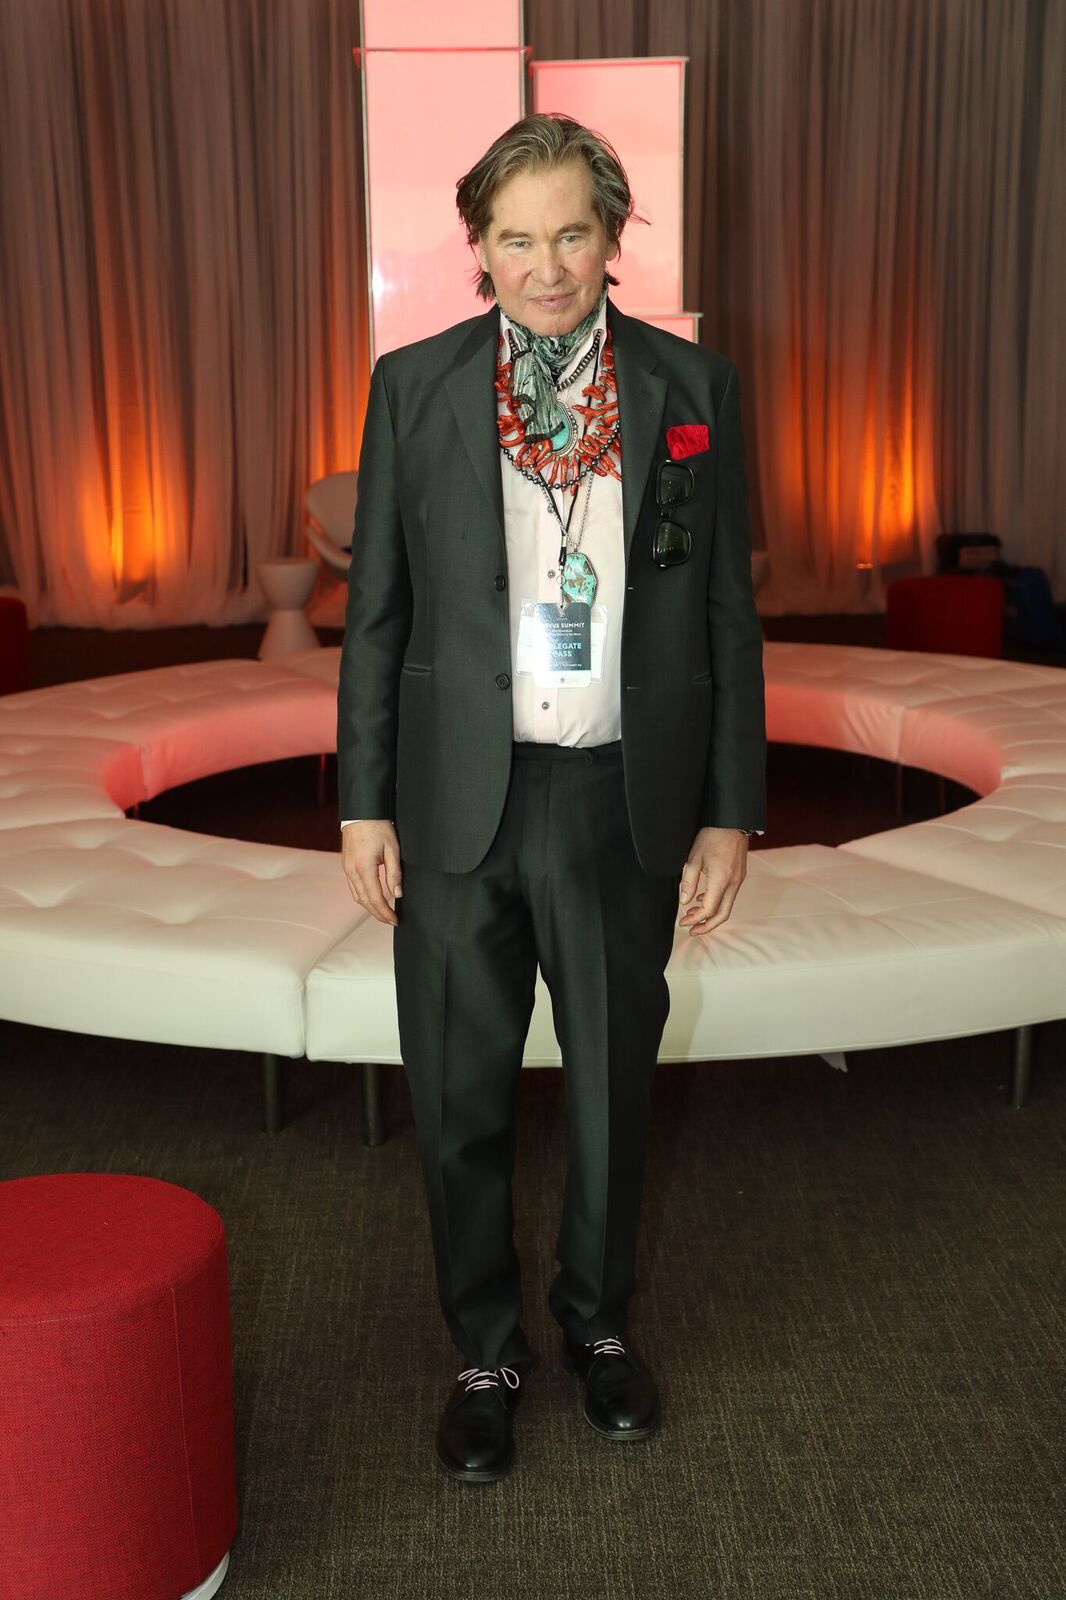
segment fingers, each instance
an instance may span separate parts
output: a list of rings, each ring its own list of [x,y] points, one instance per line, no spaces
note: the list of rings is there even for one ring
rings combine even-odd
[[[356,897],[365,908],[379,921],[392,925],[398,925],[397,913],[388,905],[382,888],[379,871],[380,862],[374,861],[363,864],[361,871],[357,871],[357,882],[360,892]]]
[[[689,934],[702,935],[725,922],[730,915],[741,883],[728,880],[724,886],[716,902],[712,903],[706,890],[702,903],[696,902],[685,915],[699,919],[687,925]],[[686,925],[682,917],[681,926]]]
[[[686,862],[681,877],[679,896],[681,903],[686,903],[692,899],[695,894],[701,870],[699,860]]]
[[[394,835],[391,839],[376,831],[367,830],[361,835],[354,830],[362,825],[352,823],[342,833],[342,861],[344,873],[354,900],[378,920],[388,925],[397,926],[399,921],[396,911],[389,904],[385,894],[400,886],[400,862]]]
[[[690,934],[703,934],[725,922],[731,913],[738,892],[745,877],[720,876],[720,872],[711,877],[704,873],[704,885],[702,895],[691,899],[679,920],[679,925],[686,928]]]
[[[398,848],[395,842],[387,840],[384,851],[384,873],[386,890],[394,900],[402,896],[402,874]]]

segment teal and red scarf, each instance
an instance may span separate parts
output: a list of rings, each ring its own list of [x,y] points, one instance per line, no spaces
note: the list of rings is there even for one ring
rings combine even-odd
[[[597,303],[572,331],[560,335],[540,334],[509,318],[514,334],[511,385],[514,407],[524,423],[526,440],[565,438],[568,427],[567,415],[557,396],[557,384],[572,356],[597,321],[608,288],[606,275]]]

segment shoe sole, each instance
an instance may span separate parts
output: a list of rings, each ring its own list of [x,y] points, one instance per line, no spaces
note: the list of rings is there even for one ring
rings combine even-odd
[[[641,1440],[649,1437],[658,1430],[658,1420],[643,1428],[622,1430],[607,1430],[600,1426],[590,1414],[587,1408],[587,1404],[583,1404],[582,1413],[585,1419],[589,1424],[600,1436],[613,1442],[625,1442]]]
[[[458,1469],[448,1463],[437,1451],[436,1456],[437,1463],[449,1476],[458,1481],[477,1484],[497,1481],[509,1474],[514,1462],[513,1450],[505,1464],[495,1469]]]
[[[588,1409],[587,1397],[582,1406],[582,1414],[587,1423],[602,1437],[614,1442],[626,1442],[648,1438],[658,1430],[659,1424],[658,1416],[648,1425],[642,1428],[621,1430],[607,1430],[595,1421]],[[564,1349],[561,1355],[562,1363],[569,1372],[580,1379],[580,1375]]]

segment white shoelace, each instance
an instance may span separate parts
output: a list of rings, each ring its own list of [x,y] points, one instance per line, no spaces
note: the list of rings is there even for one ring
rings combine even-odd
[[[622,1342],[613,1335],[593,1341],[592,1347],[595,1355],[625,1355],[625,1348]]]
[[[467,1393],[490,1387],[499,1387],[496,1372],[502,1373],[506,1384],[512,1389],[516,1389],[520,1382],[519,1376],[513,1369],[502,1367],[495,1371],[475,1368],[467,1369],[459,1374],[458,1382],[467,1381]]]

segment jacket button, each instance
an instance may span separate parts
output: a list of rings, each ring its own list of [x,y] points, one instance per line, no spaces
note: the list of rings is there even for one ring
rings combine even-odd
[[[497,575],[494,579],[494,586],[497,591],[501,591],[505,589],[506,585],[506,579],[504,575]]]
[[[510,684],[510,676],[505,673],[501,673],[496,676],[495,680],[496,686],[502,690],[508,688]]]

